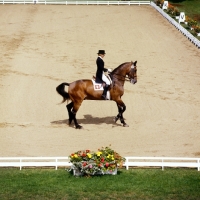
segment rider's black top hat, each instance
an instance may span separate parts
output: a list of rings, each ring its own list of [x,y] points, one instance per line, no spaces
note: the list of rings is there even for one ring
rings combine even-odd
[[[100,51],[96,54],[102,54],[103,56],[105,53],[106,55],[105,50],[98,50]]]

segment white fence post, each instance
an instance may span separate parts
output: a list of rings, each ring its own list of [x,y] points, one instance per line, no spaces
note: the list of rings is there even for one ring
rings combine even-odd
[[[56,169],[57,171],[58,163],[57,164],[58,159],[56,157]]]
[[[22,168],[22,159],[20,159],[20,171]]]

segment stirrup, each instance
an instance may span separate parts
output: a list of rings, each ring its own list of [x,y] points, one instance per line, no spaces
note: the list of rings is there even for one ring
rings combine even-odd
[[[107,100],[106,95],[103,95],[102,93],[101,97],[105,100]]]

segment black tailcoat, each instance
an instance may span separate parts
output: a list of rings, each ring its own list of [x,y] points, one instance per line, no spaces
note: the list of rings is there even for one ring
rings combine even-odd
[[[102,77],[103,72],[107,72],[109,70],[106,68],[104,68],[104,63],[103,58],[102,60],[99,56],[96,61],[97,66],[96,77],[96,82],[98,83],[102,83],[103,82]]]

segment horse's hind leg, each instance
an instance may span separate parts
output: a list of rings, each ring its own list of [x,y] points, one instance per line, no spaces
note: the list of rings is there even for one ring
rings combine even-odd
[[[71,113],[72,120],[74,120],[75,125],[76,129],[82,129],[82,126],[78,124],[76,117],[76,114],[81,104],[81,102],[73,102],[72,107],[71,111],[70,109]]]
[[[76,117],[76,112],[73,112],[72,110],[74,117],[74,121],[76,129],[82,129],[83,127],[82,126],[78,124]]]
[[[72,102],[66,106],[67,110],[68,110],[69,120],[69,126],[71,124],[74,116],[73,115],[72,111],[71,110],[73,107],[73,102]]]
[[[81,129],[82,127],[82,126],[78,124],[76,117],[76,113],[79,107],[79,105],[77,109],[77,104],[74,104],[74,102],[72,102],[66,106],[67,108],[67,109],[69,116],[69,126],[71,124],[74,119],[75,128],[76,126],[77,129]]]
[[[83,127],[79,125],[76,118],[76,114],[78,110],[79,107],[77,103],[72,102],[66,106],[68,111],[69,117],[69,125],[71,124],[74,119],[74,122],[76,129],[80,129]]]

